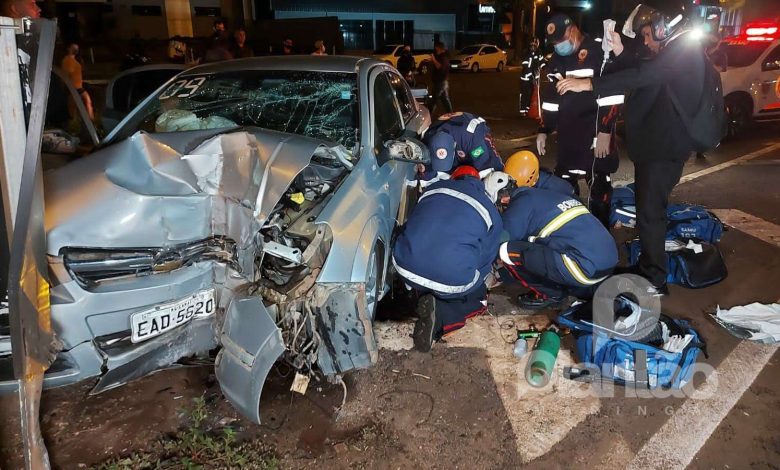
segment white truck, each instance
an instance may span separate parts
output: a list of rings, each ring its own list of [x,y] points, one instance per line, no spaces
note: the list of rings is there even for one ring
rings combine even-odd
[[[395,67],[397,67],[398,58],[400,57],[405,46],[397,44],[393,44],[389,45],[386,45],[376,51],[372,56],[372,58],[385,62]],[[431,64],[430,57],[433,51],[413,51],[413,55],[416,67],[419,72],[424,75],[428,73]]]
[[[756,22],[747,24],[744,34],[724,39],[718,51],[719,55],[712,58],[720,69],[727,114],[729,121],[729,135],[733,136],[743,130],[754,120],[769,120],[780,119],[780,24],[769,22]]]

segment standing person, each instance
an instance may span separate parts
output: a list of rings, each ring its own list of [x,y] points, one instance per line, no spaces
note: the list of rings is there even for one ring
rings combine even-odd
[[[612,189],[610,174],[617,171],[619,163],[615,139],[616,122],[623,99],[622,93],[609,95],[592,93],[574,94],[560,96],[551,82],[541,84],[542,122],[537,137],[537,149],[540,155],[545,155],[548,134],[557,129],[558,135],[558,147],[555,174],[572,184],[575,194],[579,195],[579,179],[585,178],[590,187],[589,210],[608,227],[609,211]],[[546,25],[546,34],[548,43],[554,44],[555,53],[546,68],[548,79],[559,77],[593,77],[601,74],[603,53],[601,45],[580,31],[579,27],[566,15],[558,13],[552,16]]]
[[[235,58],[247,58],[255,56],[252,48],[246,45],[246,41],[247,37],[246,32],[243,28],[238,28],[234,33],[234,44],[231,52],[234,59]]]
[[[41,10],[38,6],[35,0],[0,0],[0,16],[2,16],[19,19],[21,18],[28,17],[33,19],[37,19],[41,17]]]
[[[410,288],[414,288],[419,295],[417,310],[418,317],[413,334],[414,346],[425,353],[431,349],[432,343],[443,336],[464,326],[467,319],[485,313],[487,291],[485,280],[491,272],[493,263],[496,258],[503,228],[501,217],[486,187],[473,167],[463,166],[454,171],[451,179],[433,184],[422,194],[398,237],[393,249],[392,262],[397,272]],[[490,194],[497,194],[500,188],[494,188]]]
[[[82,66],[79,55],[79,47],[77,43],[72,43],[67,46],[66,54],[62,60],[61,67],[70,81],[71,85],[75,88],[85,107],[90,120],[94,120],[94,112],[90,95],[84,88]],[[69,109],[72,120],[78,121],[78,114],[76,111],[75,105],[71,102]]]
[[[414,86],[415,79],[414,78],[414,71],[416,67],[415,60],[412,54],[410,46],[406,45],[403,49],[401,55],[397,61],[397,69],[410,86]]]
[[[701,42],[688,38],[687,8],[680,1],[649,0],[638,5],[626,22],[623,33],[631,36],[639,34],[654,57],[637,65],[599,78],[562,80],[556,86],[561,95],[592,92],[604,96],[628,92],[625,117],[628,152],[635,168],[637,223],[641,245],[641,252],[637,273],[646,278],[655,286],[658,293],[666,294],[667,261],[665,250],[665,238],[667,227],[667,207],[670,194],[682,175],[684,163],[695,147],[675,106],[674,98],[685,115],[692,116],[697,112],[705,92],[702,85],[705,78],[706,61]],[[619,56],[623,51],[620,35],[615,33],[612,37],[614,53]]]
[[[182,64],[186,63],[187,55],[187,44],[181,36],[177,35],[170,39],[168,46],[168,56],[169,62],[173,63]]]
[[[203,62],[207,63],[224,61],[233,59],[234,58],[230,51],[230,45],[227,34],[224,30],[215,30],[215,33],[211,40],[210,44],[204,55]]]
[[[453,108],[449,93],[449,85],[448,81],[450,65],[449,53],[444,43],[439,41],[435,43],[434,53],[430,57],[433,68],[432,72],[433,90],[430,107],[430,113],[433,117],[438,102],[441,101],[444,107],[446,113],[453,113]]]
[[[535,37],[530,42],[529,50],[521,62],[522,70],[520,80],[520,94],[519,98],[520,104],[520,113],[524,115],[528,114],[530,107],[534,86],[538,79],[539,70],[545,57],[539,49],[539,39]]]
[[[225,33],[226,33],[226,26],[225,21],[221,19],[218,19],[213,22],[213,28],[212,37],[216,37],[221,36]]]
[[[281,54],[279,55],[295,55],[294,43],[292,39],[287,38],[283,41],[282,45]]]
[[[324,56],[328,55],[326,51],[326,48],[323,40],[317,40],[314,45],[314,53],[313,51],[311,55],[316,56]]]

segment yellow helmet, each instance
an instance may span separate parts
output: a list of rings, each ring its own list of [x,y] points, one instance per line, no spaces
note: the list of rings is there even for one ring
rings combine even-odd
[[[539,163],[538,159],[534,153],[528,150],[523,150],[515,153],[506,161],[504,172],[508,174],[515,179],[518,187],[523,186],[527,186],[531,187],[535,185],[539,177]]]

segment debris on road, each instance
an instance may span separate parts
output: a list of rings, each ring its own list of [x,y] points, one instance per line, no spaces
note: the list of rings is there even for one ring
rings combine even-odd
[[[725,328],[733,335],[739,338],[766,344],[774,344],[780,342],[780,304],[776,303],[767,305],[758,303],[753,303],[746,306],[739,306],[724,311],[718,306],[716,313],[711,315],[716,322]]]

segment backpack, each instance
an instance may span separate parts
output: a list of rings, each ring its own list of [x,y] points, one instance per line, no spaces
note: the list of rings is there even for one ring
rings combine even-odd
[[[704,56],[704,78],[702,84],[702,96],[698,107],[692,117],[685,113],[673,91],[667,86],[668,93],[675,109],[681,120],[693,145],[695,151],[702,153],[717,147],[726,133],[727,123],[725,116],[725,107],[722,84],[720,75],[708,57],[702,52]]]
[[[694,249],[683,246],[679,241],[676,247],[674,241],[667,241],[667,283],[679,285],[691,289],[698,289],[708,287],[723,281],[728,275],[727,267],[720,251],[716,246],[704,242],[700,243],[701,251],[697,253]],[[628,242],[629,262],[632,266],[637,264],[641,253],[641,245],[639,239]]]
[[[595,378],[604,378],[619,384],[641,386],[649,388],[680,389],[693,377],[698,356],[700,352],[706,356],[706,345],[696,330],[690,327],[688,321],[676,319],[661,314],[659,323],[649,336],[638,340],[630,340],[618,335],[611,335],[592,323],[592,303],[585,303],[573,306],[558,317],[557,323],[561,326],[570,329],[576,341],[577,356],[580,363],[593,370]],[[678,336],[692,335],[692,339],[680,352],[674,353],[663,349],[662,322],[671,335]],[[637,367],[636,360],[644,355],[647,359],[644,367]],[[632,302],[620,295],[616,300],[625,303]],[[644,370],[647,377],[642,377]]]
[[[668,221],[666,239],[669,240],[679,239],[686,240],[691,239],[697,241],[704,241],[711,244],[717,243],[720,241],[724,228],[722,222],[712,213],[702,206],[686,204],[674,204],[667,207],[667,215]]]

